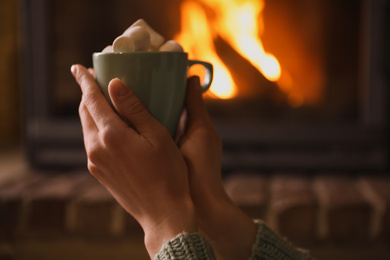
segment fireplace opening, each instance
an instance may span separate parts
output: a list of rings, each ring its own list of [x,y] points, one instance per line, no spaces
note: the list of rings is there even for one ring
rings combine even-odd
[[[271,0],[170,0],[161,5],[149,0],[140,2],[115,0],[108,5],[105,1],[86,0],[81,2],[76,0],[39,0],[32,4],[26,0],[22,4],[24,14],[25,72],[24,92],[26,97],[26,139],[28,144],[30,160],[36,165],[84,165],[84,159],[77,159],[74,154],[83,155],[81,133],[77,112],[81,92],[69,72],[69,67],[76,62],[91,66],[91,53],[101,50],[135,21],[140,18],[144,19],[167,39],[174,39],[181,43],[191,58],[210,61],[215,67],[215,77],[211,90],[205,96],[205,102],[225,145],[225,169],[246,167],[255,168],[281,167],[292,168],[327,168],[382,169],[388,166],[386,123],[387,119],[387,91],[389,70],[388,37],[385,32],[388,27],[389,1],[376,1]]]
[[[359,71],[362,30],[361,17],[361,2],[309,1],[196,1],[188,1],[181,3],[181,31],[176,39],[181,42],[194,58],[211,59],[215,67],[215,79],[207,100],[211,112],[219,119],[234,120],[238,122],[244,120],[248,121],[271,122],[280,121],[300,123],[305,122],[319,122],[356,121],[358,116]]]

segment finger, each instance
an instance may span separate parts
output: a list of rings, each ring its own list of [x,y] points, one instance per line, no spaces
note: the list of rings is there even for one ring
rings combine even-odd
[[[105,47],[102,51],[102,53],[106,53],[113,52],[113,48],[112,45],[109,45]]]
[[[200,124],[209,126],[211,125],[211,121],[207,112],[205,104],[203,100],[202,94],[202,90],[200,86],[200,82],[199,77],[195,76],[188,79],[188,84],[186,100],[186,105],[188,116],[188,129],[192,127],[196,124]]]
[[[143,135],[154,132],[164,127],[149,113],[149,112],[142,103],[135,95],[121,80],[117,79],[113,79],[109,85],[109,94],[114,105],[119,114],[121,115],[132,124],[132,125],[139,133]]]
[[[186,127],[187,123],[187,109],[184,107],[180,116],[179,121],[176,132],[175,138],[175,142],[178,143],[179,143],[181,139],[185,134]]]
[[[83,136],[85,147],[85,148],[88,152],[91,148],[91,144],[93,144],[96,136],[98,133],[98,129],[96,125],[87,108],[83,102],[81,102],[79,108],[79,114],[82,127]]]
[[[85,67],[78,65],[72,65],[71,70],[73,75],[80,86],[83,94],[82,98],[84,103],[99,130],[102,129],[111,124],[116,125],[123,122],[115,113],[99,88],[95,80]]]
[[[94,77],[92,78],[96,78],[95,75],[94,69],[92,68],[88,68],[88,72]]]

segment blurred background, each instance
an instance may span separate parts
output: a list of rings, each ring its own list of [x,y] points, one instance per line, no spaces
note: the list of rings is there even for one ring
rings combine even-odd
[[[141,228],[88,173],[77,111],[81,93],[69,70],[74,62],[92,67],[91,53],[102,50],[136,20],[142,18],[167,39],[176,39],[189,54],[190,58],[210,61],[214,65],[215,76],[211,91],[204,96],[209,112],[224,143],[223,173],[226,189],[232,200],[252,217],[264,219],[272,228],[299,246],[310,249],[317,259],[390,259],[390,253],[387,247],[390,237],[389,111],[390,39],[389,0],[347,0],[343,1],[307,0],[244,0],[240,1],[196,0],[145,1],[63,0],[0,0],[0,259],[67,259],[71,258],[118,259],[147,259]]]
[[[21,129],[21,102],[20,100],[21,96],[19,80],[20,37],[18,7],[19,8],[17,1],[1,1],[1,15],[2,19],[1,26],[1,45],[0,49],[1,53],[1,65],[0,69],[1,73],[1,95],[0,93],[1,101],[1,111],[0,142],[3,149],[7,146],[11,146],[20,143]]]

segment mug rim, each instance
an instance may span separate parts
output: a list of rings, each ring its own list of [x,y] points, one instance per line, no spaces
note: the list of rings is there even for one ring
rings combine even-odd
[[[134,52],[93,52],[93,56],[99,56],[118,55],[145,55],[166,54],[176,54],[180,55],[180,54],[189,56],[187,52],[171,51],[136,51]]]

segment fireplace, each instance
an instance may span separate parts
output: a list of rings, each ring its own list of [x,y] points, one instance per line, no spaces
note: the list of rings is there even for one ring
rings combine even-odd
[[[77,113],[81,93],[69,72],[70,65],[77,62],[91,67],[91,53],[102,49],[137,19],[142,18],[168,39],[175,39],[181,43],[191,58],[199,58],[210,61],[214,64],[216,75],[212,90],[205,96],[206,104],[224,143],[224,156],[223,167],[225,172],[240,169],[293,169],[316,170],[320,169],[381,170],[388,168],[388,136],[387,132],[389,71],[389,25],[390,0],[335,1],[317,0],[283,0],[245,1],[241,1],[181,0],[168,1],[161,6],[150,0],[141,2],[114,0],[107,6],[107,1],[85,0],[38,0],[34,1],[22,0],[23,23],[23,85],[25,120],[25,137],[30,163],[36,167],[85,167],[86,156],[83,150],[81,128]],[[247,50],[241,46],[240,39],[247,39],[252,47]],[[196,30],[191,29],[191,22],[196,25]],[[230,32],[237,25],[239,31]],[[264,58],[262,65],[256,62]],[[251,34],[256,38],[245,38]]]

